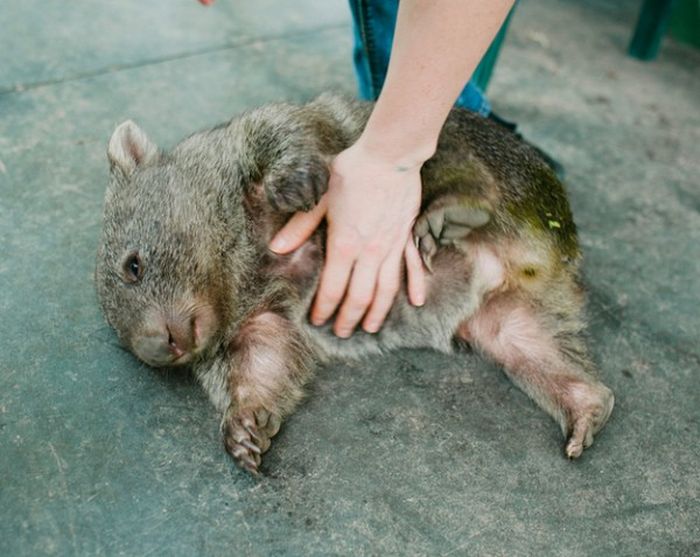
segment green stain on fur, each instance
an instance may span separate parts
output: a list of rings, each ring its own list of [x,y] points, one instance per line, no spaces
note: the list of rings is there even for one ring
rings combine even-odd
[[[575,259],[579,257],[580,253],[577,239],[576,228],[563,186],[550,169],[544,168],[537,171],[528,187],[521,198],[508,204],[506,210],[516,221],[523,222],[532,229],[553,238],[561,252],[567,259]]]

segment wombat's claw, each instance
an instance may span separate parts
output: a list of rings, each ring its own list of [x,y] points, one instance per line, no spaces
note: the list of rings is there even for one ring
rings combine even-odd
[[[466,238],[474,228],[480,227],[489,222],[491,215],[487,209],[470,205],[459,197],[448,196],[439,199],[434,202],[419,216],[414,225],[414,238],[424,263],[427,268],[432,271],[432,259],[438,249],[438,245],[451,245],[456,241]]]
[[[433,271],[432,264],[432,259],[437,251],[437,245],[431,235],[427,233],[427,235],[417,238],[416,242],[418,246],[419,252],[427,269],[432,272]]]
[[[245,429],[247,432],[251,437],[253,439],[256,441],[260,441],[260,438],[252,425],[247,424],[243,426],[245,427]]]
[[[254,412],[250,411],[232,412],[224,417],[222,428],[224,442],[226,449],[240,467],[255,475],[259,475],[259,468],[261,461],[261,455],[270,448],[270,440],[278,431],[282,420],[278,416],[269,414],[265,409]]]
[[[241,443],[242,445],[255,453],[260,454],[258,455],[262,454],[262,452],[260,448],[249,440],[244,439]]]

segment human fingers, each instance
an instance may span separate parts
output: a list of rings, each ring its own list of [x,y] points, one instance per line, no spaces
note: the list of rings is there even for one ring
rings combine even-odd
[[[325,216],[327,209],[327,202],[324,195],[316,206],[308,212],[296,212],[283,227],[277,233],[271,241],[269,245],[270,250],[279,254],[286,254],[293,251],[301,246],[313,233],[317,228]]]
[[[347,292],[334,323],[333,329],[336,335],[342,338],[350,337],[357,324],[363,317],[374,298],[381,263],[379,259],[365,257],[355,262]]]
[[[338,305],[344,296],[359,249],[355,243],[341,238],[337,238],[333,231],[332,227],[329,227],[325,261],[311,314],[311,320],[314,325],[321,325],[334,313]]]
[[[378,276],[377,283],[372,303],[363,321],[363,328],[366,332],[373,333],[377,332],[381,327],[394,302],[396,296],[400,287],[401,269],[403,250],[397,250],[396,253],[392,253],[382,264]]]

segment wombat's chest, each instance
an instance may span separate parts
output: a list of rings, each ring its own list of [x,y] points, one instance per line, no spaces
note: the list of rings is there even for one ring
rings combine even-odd
[[[261,277],[286,280],[303,300],[313,294],[321,273],[324,252],[322,246],[325,239],[318,231],[314,236],[291,254],[281,256],[268,252],[265,257],[259,273]]]

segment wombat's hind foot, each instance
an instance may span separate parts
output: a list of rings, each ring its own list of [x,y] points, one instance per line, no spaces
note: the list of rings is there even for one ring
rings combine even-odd
[[[262,456],[270,447],[271,439],[279,430],[282,421],[278,415],[271,414],[264,409],[239,411],[229,407],[222,421],[222,429],[224,444],[227,451],[233,458],[238,466],[254,475],[259,475],[259,468]]]
[[[413,231],[415,241],[418,247],[425,265],[428,269],[432,271],[432,259],[440,245],[451,245],[458,241],[465,239],[473,229],[481,227],[490,221],[491,213],[489,208],[468,197],[457,195],[446,195],[435,200],[420,214],[415,223]]]
[[[613,409],[614,403],[614,396],[611,390],[599,383],[596,384],[580,384],[570,388],[570,401],[563,409],[565,417],[565,433],[567,440],[565,451],[568,458],[573,459],[578,458],[584,450],[592,445],[594,436],[606,423]]]

